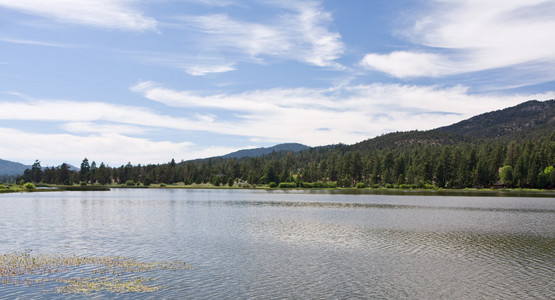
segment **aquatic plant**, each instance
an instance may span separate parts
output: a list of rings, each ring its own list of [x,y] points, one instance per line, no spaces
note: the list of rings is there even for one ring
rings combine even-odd
[[[54,289],[56,293],[83,293],[88,294],[92,292],[128,293],[133,292],[147,293],[156,291],[164,287],[159,285],[152,285],[155,280],[147,277],[135,276],[145,272],[158,270],[177,271],[193,268],[184,262],[180,261],[143,262],[133,258],[116,256],[112,257],[86,257],[71,255],[55,255],[34,253],[30,250],[0,254],[0,285],[38,285],[53,282],[63,285]],[[76,274],[79,276],[67,276]]]

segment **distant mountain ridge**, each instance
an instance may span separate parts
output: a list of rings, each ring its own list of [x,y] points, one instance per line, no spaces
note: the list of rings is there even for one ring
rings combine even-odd
[[[0,159],[0,175],[14,176],[23,174],[26,169],[31,168],[31,166],[29,165],[25,165],[21,163],[4,160]]]
[[[0,176],[13,176],[22,175],[26,169],[30,169],[33,167],[30,165],[25,165],[21,163],[4,160],[0,159]],[[80,169],[70,164],[65,163],[70,171],[79,171]],[[43,170],[46,167],[42,166]],[[62,165],[58,166],[59,167]]]
[[[551,134],[555,129],[555,100],[549,100],[543,101],[531,100],[515,106],[478,115],[451,125],[425,131],[411,131],[390,133],[357,143],[351,146],[355,150],[374,150],[423,145],[452,145],[463,142],[468,143],[479,141],[501,139],[519,139]]]
[[[531,100],[509,108],[485,113],[451,125],[435,129],[435,131],[444,132],[449,132],[455,134],[459,134],[476,138],[496,138],[509,135],[519,135],[526,134],[532,131],[555,128],[555,100],[539,101],[535,100]]]
[[[328,149],[341,148],[345,151],[369,151],[385,149],[413,147],[424,145],[442,146],[447,145],[454,145],[460,143],[470,143],[489,140],[506,139],[518,140],[555,134],[555,100],[548,100],[544,101],[530,100],[515,106],[478,115],[451,125],[425,131],[414,130],[410,131],[389,133],[350,145],[341,144],[321,146],[313,148],[299,143],[284,143],[269,147],[264,147],[252,149],[245,149],[212,158],[228,159],[232,158],[236,159],[248,157],[257,157],[280,152],[290,152],[294,153],[316,148],[322,151]],[[0,159],[0,175],[20,175],[31,166]],[[69,165],[71,170],[78,172],[79,168]],[[195,162],[200,162],[211,158],[191,160]]]
[[[270,147],[265,147],[250,149],[245,149],[230,153],[219,157],[220,158],[226,158],[224,159],[232,158],[255,157],[271,154],[273,152],[297,152],[311,148],[303,144],[295,143],[284,143],[280,144]]]

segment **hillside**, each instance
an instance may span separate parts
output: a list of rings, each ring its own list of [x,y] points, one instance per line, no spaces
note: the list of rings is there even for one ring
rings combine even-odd
[[[0,176],[3,175],[13,176],[16,175],[21,175],[27,169],[31,167],[31,166],[26,165],[19,163],[0,159]]]
[[[283,144],[279,144],[272,147],[266,147],[251,149],[247,149],[241,150],[224,155],[219,158],[235,158],[252,157],[256,157],[265,155],[270,154],[273,152],[292,152],[294,153],[311,148],[302,144],[294,143],[285,143]]]
[[[105,168],[104,172],[97,171],[91,181],[103,184],[110,182],[124,183],[130,180],[144,184],[170,184],[182,182],[186,185],[206,183],[249,186],[277,184],[284,183],[288,187],[343,187],[366,186],[391,188],[397,186],[405,188],[478,188],[498,186],[500,182],[507,187],[532,188],[555,188],[555,156],[554,100],[544,101],[529,101],[513,107],[480,115],[452,125],[428,131],[414,131],[390,133],[352,145],[338,144],[312,148],[298,144],[283,144],[267,148],[247,149],[231,153],[224,156],[164,165],[130,166],[123,168]],[[50,168],[45,174],[42,182],[60,184],[65,182],[59,168]],[[80,182],[80,174],[73,170],[70,181]],[[34,179],[28,176],[24,180],[29,181]]]
[[[533,100],[522,103],[516,106],[479,115],[448,126],[426,131],[413,131],[389,133],[381,136],[363,141],[352,145],[352,150],[362,151],[412,147],[423,145],[441,146],[499,139],[512,140],[517,140],[545,135],[549,135],[555,128],[555,100],[539,101]]]
[[[516,106],[479,115],[455,124],[435,129],[436,132],[445,132],[463,135],[477,139],[489,139],[509,136],[514,137],[520,137],[528,135],[535,132],[549,131],[555,128],[555,100],[541,101],[533,100],[522,103]]]

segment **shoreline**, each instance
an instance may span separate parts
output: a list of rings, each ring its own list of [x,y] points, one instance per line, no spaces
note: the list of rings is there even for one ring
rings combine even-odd
[[[429,189],[412,189],[390,188],[271,188],[267,186],[234,187],[224,186],[202,185],[168,185],[136,186],[114,185],[88,185],[82,186],[74,185],[70,186],[48,185],[40,185],[36,188],[32,190],[27,190],[21,186],[15,185],[0,189],[0,194],[11,193],[57,192],[58,191],[109,191],[113,188],[118,189],[177,189],[222,190],[256,190],[272,192],[301,192],[322,193],[341,194],[362,195],[366,194],[371,195],[394,195],[417,196],[492,196],[496,197],[500,196],[507,197],[551,197],[555,198],[555,190],[547,189],[509,189],[505,188],[499,189],[488,188],[442,189],[435,188]]]

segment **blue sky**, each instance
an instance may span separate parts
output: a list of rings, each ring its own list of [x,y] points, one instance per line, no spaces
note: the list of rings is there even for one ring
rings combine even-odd
[[[555,98],[555,1],[529,0],[347,1],[126,0],[0,0],[0,158],[30,164],[39,158],[43,166],[67,162],[77,165],[85,158],[110,165],[160,163],[215,156],[246,148],[271,146],[279,143],[296,142],[312,146],[340,143],[351,144],[392,131],[425,130],[451,124],[478,114],[515,105],[530,99],[545,100]]]

